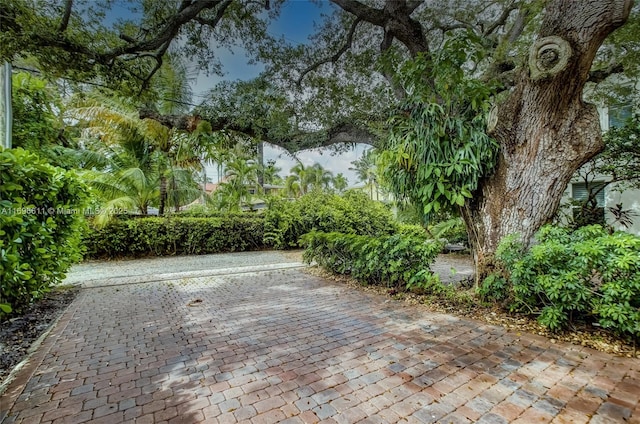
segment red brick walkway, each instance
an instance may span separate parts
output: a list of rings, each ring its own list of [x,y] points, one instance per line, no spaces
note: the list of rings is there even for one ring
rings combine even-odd
[[[5,423],[230,423],[313,423],[317,422],[366,423],[546,423],[640,423],[640,361],[615,357],[577,346],[551,343],[543,337],[513,334],[502,328],[444,315],[426,315],[423,311],[384,298],[353,291],[294,270],[84,289],[31,361],[0,399],[0,418]]]

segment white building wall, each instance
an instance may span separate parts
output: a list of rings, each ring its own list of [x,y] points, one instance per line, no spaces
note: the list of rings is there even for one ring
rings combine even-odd
[[[605,222],[610,225],[615,229],[629,232],[640,236],[640,190],[634,189],[625,189],[623,184],[617,183],[613,183],[606,186],[604,190],[605,203],[604,207],[605,213]],[[622,203],[622,209],[631,211],[633,224],[630,228],[626,228],[617,224],[614,216],[609,209],[613,208]],[[577,175],[572,180],[565,191],[562,199],[561,206],[565,213],[570,213],[569,203],[572,198],[572,184],[584,182],[584,180]],[[604,133],[609,130],[609,108],[603,105],[598,108],[601,127]],[[611,178],[603,175],[597,175],[592,182],[606,182]],[[640,82],[637,82],[635,91],[640,93]]]
[[[615,183],[605,187],[605,218],[607,223],[611,225],[617,230],[627,231],[633,234],[640,236],[640,190],[633,190],[629,189],[620,191],[621,190],[616,190],[616,185]],[[615,220],[608,208],[613,207],[618,204],[622,204],[622,210],[629,210],[635,215],[632,217],[633,225],[629,228],[625,228],[615,224]]]

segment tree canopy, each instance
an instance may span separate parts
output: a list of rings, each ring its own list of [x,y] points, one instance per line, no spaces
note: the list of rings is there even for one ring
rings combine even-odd
[[[421,204],[425,213],[444,207],[459,208],[479,259],[489,258],[504,235],[515,233],[530,241],[536,230],[553,216],[573,172],[603,149],[596,108],[582,101],[585,86],[610,83],[615,72],[636,76],[640,43],[637,34],[639,15],[631,0],[540,0],[526,1],[390,0],[384,1],[332,0],[336,10],[327,17],[307,45],[295,45],[269,34],[268,21],[276,16],[285,1],[218,0],[128,1],[129,19],[107,18],[112,3],[97,4],[80,0],[8,0],[0,6],[3,30],[0,41],[0,57],[14,61],[33,61],[53,74],[88,79],[138,96],[139,103],[148,104],[155,94],[153,81],[169,51],[194,61],[213,72],[219,70],[216,49],[234,44],[244,46],[255,60],[265,62],[266,70],[256,81],[227,83],[214,88],[209,98],[190,118],[146,108],[140,113],[175,129],[193,129],[199,118],[208,119],[213,130],[237,132],[293,150],[318,146],[362,142],[382,147],[387,178],[396,192]]]
[[[386,120],[406,98],[408,87],[396,78],[406,58],[420,55],[429,59],[448,49],[452,35],[461,34],[479,41],[470,45],[471,54],[461,69],[467,75],[482,82],[497,82],[501,92],[511,88],[527,62],[527,49],[540,25],[545,1],[522,2],[510,0],[459,2],[454,0],[373,2],[350,0],[331,0],[336,7],[306,45],[297,45],[268,33],[269,21],[277,17],[285,1],[215,0],[154,1],[134,0],[118,4],[80,0],[8,0],[1,7],[0,57],[13,61],[33,63],[53,76],[63,76],[80,81],[96,81],[100,84],[141,96],[142,104],[163,79],[154,79],[170,51],[178,60],[191,60],[206,72],[221,73],[220,50],[239,45],[247,49],[252,59],[266,63],[266,72],[257,80],[224,83],[212,89],[208,100],[196,112],[211,121],[213,129],[238,131],[293,151],[319,146],[359,142],[377,145],[387,134]],[[614,34],[600,50],[589,79],[599,83],[612,73],[619,72],[635,75],[640,44],[633,34],[639,20],[634,13],[632,22]],[[439,71],[432,64],[430,69],[424,69],[424,83],[432,85]],[[189,125],[187,121],[165,119],[164,123],[180,127]],[[144,109],[143,116],[159,118],[158,112]]]

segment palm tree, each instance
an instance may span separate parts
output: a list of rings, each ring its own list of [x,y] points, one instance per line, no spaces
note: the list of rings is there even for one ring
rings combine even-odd
[[[134,105],[126,100],[94,93],[74,111],[74,117],[81,119],[89,126],[89,131],[96,135],[107,145],[114,146],[133,140],[139,140],[154,152],[153,158],[158,176],[158,196],[157,203],[160,215],[163,215],[167,206],[178,207],[197,198],[199,192],[193,190],[193,175],[187,174],[203,171],[202,157],[206,155],[207,148],[201,133],[197,131],[191,134],[166,127],[152,119],[139,119],[138,105]],[[175,114],[187,112],[185,106],[192,96],[186,66],[168,54],[163,57],[163,65],[152,81],[153,90],[145,94],[144,98],[139,100],[145,104],[145,108],[155,109],[164,114]]]
[[[194,172],[200,173],[204,171],[204,162],[213,156],[211,145],[206,138],[207,133],[199,128],[191,134],[164,127],[161,131],[157,126],[158,122],[151,120],[143,120],[152,127],[152,132],[161,136],[157,141],[158,148],[163,154],[159,207],[159,215],[164,214],[165,206],[172,206],[177,210],[181,205],[192,202],[200,193],[195,186]],[[167,55],[159,72],[154,86],[157,97],[153,102],[151,107],[163,114],[178,114],[187,112],[186,106],[192,95],[191,87],[189,83],[188,70],[184,62],[176,60],[173,56]]]
[[[205,153],[205,149],[198,137],[197,133],[189,134],[172,129],[164,134],[160,132],[164,137],[159,139],[160,162],[161,167],[160,184],[159,215],[163,215],[167,205],[177,208],[196,199],[200,193],[197,187],[193,187],[194,182],[193,174],[201,172],[204,167],[202,158]],[[177,182],[183,182],[186,186],[180,187]]]
[[[163,114],[179,114],[188,112],[188,104],[193,96],[190,82],[195,78],[190,77],[189,71],[185,62],[178,60],[172,54],[167,54],[163,59],[163,65],[156,76],[154,77],[153,84],[155,98],[149,100],[158,111]]]
[[[244,205],[250,205],[253,194],[257,194],[260,190],[258,178],[259,166],[256,162],[245,155],[240,154],[232,154],[230,159],[225,163],[225,180],[220,184],[220,188],[215,192],[216,200],[220,209],[235,210],[239,210]]]
[[[308,183],[313,189],[321,191],[329,188],[331,183],[333,179],[333,175],[331,171],[324,169],[320,164],[316,163],[309,168],[307,177]]]
[[[150,119],[139,119],[137,110],[119,99],[95,94],[82,102],[82,106],[72,110],[74,117],[83,121],[87,126],[86,132],[96,137],[107,147],[116,151],[120,149],[133,151],[142,149],[155,154],[146,156],[146,161],[153,160],[153,165],[157,174],[158,196],[154,201],[159,207],[159,214],[163,215],[168,204],[178,208],[178,201],[183,204],[188,203],[196,198],[199,193],[177,186],[178,182],[190,182],[193,178],[189,179],[185,178],[185,172],[193,172],[202,169],[201,153],[202,147],[197,136],[167,128],[158,122]],[[180,195],[171,191],[179,191]]]
[[[297,183],[299,190],[299,195],[303,195],[308,192],[309,180],[309,176],[310,172],[308,168],[304,166],[302,162],[298,161],[298,163],[290,169],[291,174],[295,179]]]
[[[101,201],[101,209],[95,220],[98,225],[103,225],[113,216],[113,212],[117,210],[129,211],[134,210],[143,215],[148,215],[148,208],[158,199],[158,170],[152,157],[155,153],[145,145],[143,139],[137,139],[119,145],[114,148],[103,144],[98,146],[93,150],[85,150],[78,153],[78,157],[84,162],[86,170],[82,174],[84,179],[88,182],[92,190]]]
[[[338,173],[332,180],[332,184],[334,188],[338,193],[342,193],[346,189],[348,185],[348,181],[346,177],[341,173]]]
[[[181,168],[177,168],[172,171],[168,185],[168,190],[167,205],[173,207],[175,212],[178,212],[181,206],[190,203],[201,195],[201,189],[198,182],[194,177],[194,172],[188,169]]]
[[[354,170],[359,181],[364,182],[370,190],[370,196],[372,200],[374,197],[374,188],[377,197],[378,189],[376,166],[377,152],[373,149],[369,149],[364,152],[360,159],[350,162],[354,166],[349,168],[349,170]]]
[[[299,182],[299,178],[295,175],[289,175],[285,180],[285,188],[284,190],[286,195],[290,197],[297,197],[301,196],[301,187]]]
[[[283,180],[278,173],[283,170],[279,167],[275,166],[275,160],[269,160],[264,168],[263,172],[264,182],[266,184],[277,185],[282,184]]]

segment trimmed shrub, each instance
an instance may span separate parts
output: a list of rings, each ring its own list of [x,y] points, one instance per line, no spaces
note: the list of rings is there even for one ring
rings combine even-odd
[[[302,237],[302,242],[306,248],[303,255],[305,261],[309,263],[315,261],[321,266],[337,274],[346,274],[363,283],[391,287],[434,291],[440,285],[438,277],[431,272],[429,268],[442,248],[437,242],[427,241],[425,237],[398,234],[375,237],[350,234],[317,232],[313,231]]]
[[[51,166],[34,154],[21,149],[7,149],[0,152],[0,316],[13,310],[18,312],[65,278],[65,273],[73,263],[81,258],[80,240],[84,222],[83,210],[88,194],[87,189],[73,172]]]
[[[182,218],[178,217],[164,218],[151,217],[113,221],[102,228],[92,228],[85,236],[85,244],[88,258],[111,258],[153,256],[210,254],[215,253],[263,249],[263,220],[260,216],[246,217],[233,216],[229,218]]]
[[[168,211],[167,216],[186,218],[186,217],[193,218],[253,218],[261,216],[259,211],[234,212],[224,211],[201,205],[193,205],[187,209],[177,212]]]
[[[545,226],[535,235],[538,243],[526,251],[515,236],[507,237],[497,249],[496,256],[499,264],[504,268],[503,272],[492,276],[484,281],[479,293],[487,298],[497,300],[504,299],[511,310],[537,315],[540,323],[553,330],[563,329],[576,321],[595,322],[620,334],[640,338],[640,238],[624,232],[609,233],[599,225],[581,227],[575,231],[553,226]]]
[[[419,225],[411,224],[399,223],[396,228],[396,232],[404,236],[417,237],[424,239],[429,236],[425,228]]]
[[[280,249],[299,247],[299,240],[302,235],[311,231],[334,232],[348,233],[362,235],[378,235],[391,234],[397,229],[391,212],[381,203],[370,200],[363,192],[349,191],[342,196],[320,192],[309,193],[293,201],[277,198],[270,200],[269,208],[265,213],[265,243]]]

